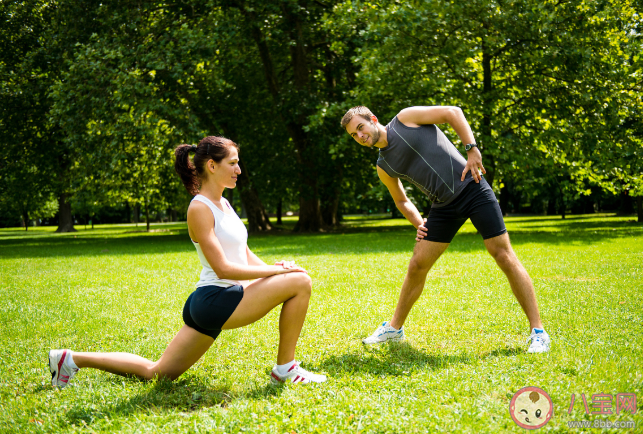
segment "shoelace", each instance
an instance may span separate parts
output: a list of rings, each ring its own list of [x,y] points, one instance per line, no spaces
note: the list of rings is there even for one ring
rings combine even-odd
[[[532,334],[528,339],[527,337],[527,342],[531,342],[532,343],[536,342],[542,345],[544,342],[542,338],[541,334]]]

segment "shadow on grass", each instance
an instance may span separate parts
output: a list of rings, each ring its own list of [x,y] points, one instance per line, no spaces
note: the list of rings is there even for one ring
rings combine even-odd
[[[280,395],[284,388],[279,386],[275,386],[269,383],[259,388],[253,388],[240,395],[234,395],[227,387],[214,389],[200,382],[197,378],[188,377],[173,382],[168,380],[160,380],[149,390],[117,404],[91,408],[82,404],[66,412],[66,418],[70,424],[83,424],[90,425],[96,420],[117,415],[122,416],[149,411],[156,412],[164,410],[186,412],[191,412],[206,408],[219,407],[225,409],[234,399],[247,398],[263,398]],[[120,381],[127,381],[140,382],[141,380],[131,378]]]
[[[497,349],[481,355],[475,354],[446,355],[440,354],[432,354],[416,349],[407,342],[385,344],[375,347],[367,347],[357,352],[340,355],[332,356],[321,362],[320,365],[325,367],[331,376],[335,373],[344,372],[366,372],[373,375],[396,376],[409,376],[415,368],[429,368],[433,370],[445,369],[453,365],[464,364],[471,364],[475,361],[497,356],[508,357],[524,353],[524,349],[511,347]]]
[[[109,228],[94,236],[90,231],[80,231],[72,235],[64,235],[42,232],[32,237],[0,239],[0,257],[5,258],[88,256],[97,256],[127,254],[156,254],[193,251],[186,227],[163,228],[151,233],[139,232],[133,227],[120,228]],[[376,253],[380,252],[391,253],[411,252],[414,244],[415,231],[402,221],[400,225],[386,226],[341,228],[335,231],[317,234],[297,234],[287,231],[251,235],[249,243],[253,249],[257,247],[272,255],[298,255]],[[555,224],[549,224],[555,219],[531,219],[514,222],[515,228],[510,227],[510,236],[514,245],[529,243],[554,245],[575,244],[589,245],[633,235],[643,235],[643,226],[638,223],[618,221],[593,221],[581,218],[560,220]],[[468,232],[458,234],[449,247],[450,252],[472,252],[485,250],[481,235]],[[520,227],[520,223],[531,220],[546,223],[538,226]],[[169,230],[173,233],[163,233]]]
[[[122,232],[113,237],[105,236],[87,236],[79,235],[75,238],[71,237],[39,237],[32,239],[10,239],[0,240],[0,258],[18,258],[33,257],[31,258],[78,256],[97,256],[125,254],[148,254],[193,251],[186,229],[178,234],[147,234],[136,236],[129,235],[121,237]]]

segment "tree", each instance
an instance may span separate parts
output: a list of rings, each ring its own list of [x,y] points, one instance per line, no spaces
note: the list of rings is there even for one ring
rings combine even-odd
[[[557,196],[561,199],[585,191],[584,179],[597,184],[602,175],[591,169],[597,157],[594,151],[597,139],[608,141],[608,130],[615,125],[600,118],[607,100],[616,107],[622,107],[621,88],[616,77],[627,74],[623,46],[633,50],[631,24],[640,20],[631,2],[593,1],[560,2],[523,0],[506,2],[482,0],[463,3],[443,1],[425,2],[346,3],[342,6],[345,17],[369,24],[363,33],[367,42],[353,61],[365,67],[359,77],[359,99],[387,119],[407,105],[457,105],[462,107],[482,145],[488,180],[502,191],[504,178],[513,186],[533,177],[542,178],[541,170],[549,165],[569,175],[569,182],[560,185],[554,177],[549,179],[555,186],[567,185]]]
[[[73,192],[71,188],[76,156],[82,153],[83,146],[70,147],[64,131],[51,115],[53,100],[50,93],[53,86],[59,83],[67,65],[66,59],[73,57],[74,50],[95,31],[99,31],[99,23],[96,19],[96,12],[101,3],[92,0],[83,2],[30,0],[24,1],[9,0],[0,4],[1,21],[0,42],[2,49],[0,64],[0,79],[3,95],[0,111],[0,135],[5,143],[7,155],[16,154],[24,146],[34,147],[38,159],[30,162],[40,174],[47,174],[49,186],[58,198],[59,232],[74,231],[70,201]],[[35,190],[26,189],[25,194],[40,194]]]

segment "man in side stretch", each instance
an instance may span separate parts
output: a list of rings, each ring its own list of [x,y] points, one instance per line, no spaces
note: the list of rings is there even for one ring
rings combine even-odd
[[[403,110],[386,126],[379,123],[377,118],[367,107],[359,106],[349,110],[341,120],[341,125],[360,145],[379,148],[377,171],[379,178],[387,187],[398,209],[417,229],[417,241],[401,291],[397,307],[391,320],[383,323],[371,336],[363,340],[363,344],[375,344],[404,339],[403,325],[412,307],[422,293],[428,271],[448,246],[459,229],[469,218],[482,236],[488,251],[508,278],[512,291],[528,318],[531,329],[529,353],[549,352],[550,338],[543,328],[531,279],[513,251],[497,200],[491,188],[480,172],[485,173],[481,155],[470,127],[461,109],[457,107],[438,106],[426,107],[410,107]],[[410,182],[426,194],[433,203],[428,218],[423,220],[417,209],[405,194],[400,178]],[[467,152],[467,161],[436,125],[448,123],[458,135]]]

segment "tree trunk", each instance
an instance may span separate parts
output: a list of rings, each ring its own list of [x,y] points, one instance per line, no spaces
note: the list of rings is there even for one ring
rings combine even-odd
[[[295,145],[299,176],[299,219],[294,231],[320,231],[323,226],[317,181],[316,164],[317,160],[311,151],[313,146],[303,128],[306,123],[309,112],[301,104],[297,104],[297,109],[288,110],[288,103],[284,108],[284,97],[288,97],[291,102],[300,99],[297,93],[302,92],[305,96],[309,91],[309,74],[307,54],[307,48],[309,41],[305,40],[304,27],[307,23],[297,13],[298,8],[291,9],[288,5],[282,3],[282,11],[286,19],[289,32],[290,64],[294,85],[288,85],[288,90],[282,94],[278,74],[273,62],[269,47],[261,29],[262,21],[251,8],[239,7],[240,12],[248,19],[252,37],[256,43],[266,79],[266,84],[275,104],[275,110],[283,119],[290,137]]]
[[[59,197],[59,224],[56,232],[60,232],[64,233],[69,232],[74,232],[76,231],[73,225],[73,218],[71,210],[71,205],[69,201],[69,195],[66,193],[62,193]]]
[[[280,198],[277,204],[277,208],[276,212],[277,218],[277,223],[278,225],[282,225],[282,198]]]
[[[145,206],[146,226],[146,231],[149,232],[150,230],[149,208],[149,201],[147,195],[145,197],[145,201],[144,206]]]
[[[555,215],[557,214],[556,209],[556,199],[554,198],[549,198],[547,206],[546,215]]]
[[[322,213],[324,224],[331,227],[338,226],[340,218],[339,213],[339,205],[341,193],[341,184],[343,180],[343,164],[336,160],[335,164],[335,175],[332,179],[331,189],[327,187],[323,196]]]
[[[560,203],[560,212],[562,219],[565,219],[566,215],[566,204],[563,196],[561,194]]]
[[[335,195],[330,201],[326,203],[322,211],[324,222],[327,226],[338,226],[338,219],[339,195]]]
[[[25,211],[22,213],[22,217],[24,224],[26,232],[27,230],[28,232],[29,220],[29,216],[27,211]]]
[[[320,199],[318,185],[318,178],[315,163],[317,160],[313,154],[308,136],[301,125],[290,122],[286,125],[297,151],[296,155],[299,171],[299,202],[300,208],[298,221],[293,231],[312,232],[317,232],[322,230],[324,226],[324,222],[322,217]]]
[[[637,196],[636,200],[637,208],[638,221],[639,223],[643,223],[643,196]]]
[[[250,176],[243,160],[239,160],[239,165],[242,173],[238,178],[239,190],[241,201],[246,212],[248,221],[249,232],[253,232],[268,231],[272,229],[269,219],[256,190],[253,186],[250,180]]]

